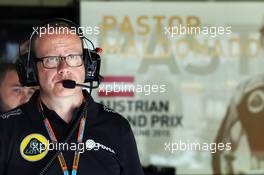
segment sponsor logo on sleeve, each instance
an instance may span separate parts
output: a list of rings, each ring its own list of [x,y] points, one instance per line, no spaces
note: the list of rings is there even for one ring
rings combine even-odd
[[[93,150],[95,151],[100,150],[104,150],[108,152],[110,152],[114,154],[115,154],[115,151],[112,149],[100,143],[93,141],[95,140],[89,139],[88,139],[85,144],[86,145],[86,149],[89,150]]]
[[[117,113],[112,109],[111,109],[104,105],[103,107],[104,111],[112,113]]]
[[[18,115],[22,114],[22,110],[20,109],[15,109],[17,110],[13,110],[0,115],[0,118],[4,119],[8,119],[9,117]]]

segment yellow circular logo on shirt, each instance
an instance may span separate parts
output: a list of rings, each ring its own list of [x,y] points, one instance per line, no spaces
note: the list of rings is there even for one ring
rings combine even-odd
[[[43,135],[35,133],[29,135],[24,138],[20,145],[20,152],[23,158],[26,160],[33,162],[38,161],[44,158],[48,152],[48,141]]]

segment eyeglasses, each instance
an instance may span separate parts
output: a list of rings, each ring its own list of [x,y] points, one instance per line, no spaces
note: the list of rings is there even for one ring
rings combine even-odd
[[[41,61],[43,65],[44,68],[50,69],[57,68],[62,59],[65,60],[66,64],[70,67],[78,67],[82,65],[83,63],[83,56],[81,55],[70,55],[66,56],[50,56],[38,58],[36,58],[36,62],[37,62]]]

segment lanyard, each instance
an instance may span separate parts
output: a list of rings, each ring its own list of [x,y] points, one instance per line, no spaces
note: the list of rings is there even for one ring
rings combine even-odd
[[[47,131],[51,140],[56,143],[58,142],[53,130],[48,119],[45,115],[43,109],[40,98],[39,99],[39,109],[43,117],[43,121]],[[85,114],[80,121],[79,126],[78,134],[77,138],[77,142],[80,143],[82,142],[86,121],[87,116],[87,112],[85,110]],[[77,149],[75,152],[74,159],[72,167],[72,171],[71,175],[75,175],[77,174],[78,164],[79,166],[80,153]],[[69,175],[69,173],[64,156],[63,155],[61,151],[58,155],[59,162],[64,175]]]

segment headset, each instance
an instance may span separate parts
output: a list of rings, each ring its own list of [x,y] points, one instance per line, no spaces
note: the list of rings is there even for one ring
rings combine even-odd
[[[28,40],[28,47],[27,52],[22,53],[19,46],[19,53],[20,57],[16,61],[16,67],[18,74],[20,83],[24,86],[35,86],[39,85],[37,73],[37,69],[35,59],[35,55],[34,51],[34,47],[32,43],[35,37],[39,35],[38,31],[36,29],[47,28],[50,24],[54,26],[52,27],[66,27],[69,29],[75,29],[76,33],[80,38],[82,42],[83,52],[83,59],[85,70],[85,83],[89,83],[90,91],[95,88],[99,87],[100,84],[103,78],[100,74],[100,70],[101,58],[99,54],[103,50],[100,48],[95,48],[91,40],[84,36],[84,34],[80,27],[72,21],[62,18],[53,18],[55,19],[50,19],[43,22],[34,29],[30,36]],[[86,48],[90,44],[92,47],[92,49]],[[61,24],[59,25],[57,26],[57,24]]]

